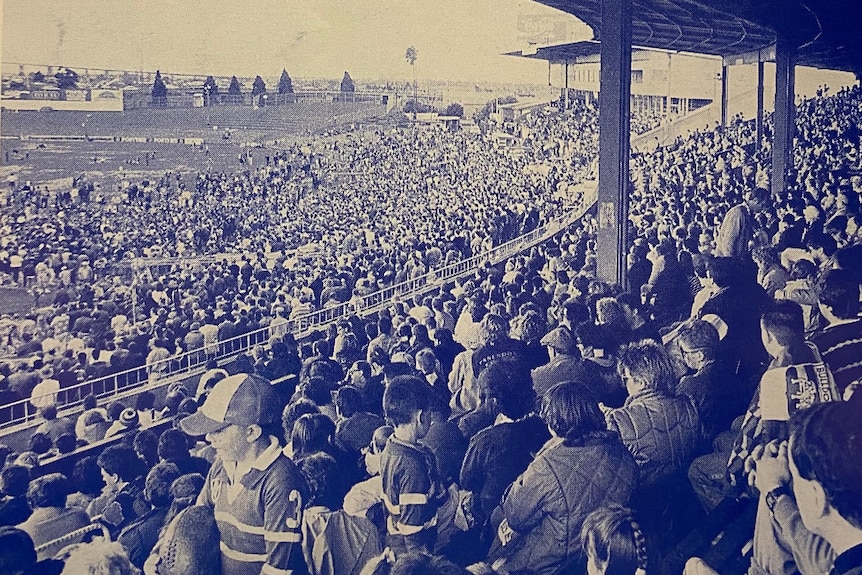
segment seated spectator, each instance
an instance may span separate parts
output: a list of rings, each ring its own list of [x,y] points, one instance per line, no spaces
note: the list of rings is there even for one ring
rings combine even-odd
[[[130,522],[147,511],[148,507],[143,498],[143,483],[145,472],[144,464],[132,448],[124,445],[113,445],[104,450],[97,459],[105,484],[101,495],[91,501],[86,511],[92,519],[103,521],[108,527],[114,537]]]
[[[675,381],[669,357],[660,345],[649,339],[622,347],[619,357],[619,373],[625,384],[629,396],[623,407],[604,410],[608,428],[617,433],[634,457],[638,465],[641,488],[655,485],[687,467],[702,436],[701,423],[696,410],[687,397],[674,396]]]
[[[33,511],[29,518],[17,526],[29,534],[37,550],[37,555],[39,560],[53,557],[63,547],[76,541],[66,541],[62,543],[55,543],[61,538],[89,524],[90,520],[86,513],[78,507],[66,507],[66,498],[69,493],[67,478],[58,472],[39,477],[31,481],[27,491],[27,499]],[[82,535],[77,541],[84,540]]]
[[[764,289],[770,297],[774,297],[777,290],[783,289],[790,278],[790,275],[780,264],[777,256],[772,248],[765,246],[761,246],[754,249],[752,253],[752,257],[758,269],[757,274],[757,281]]]
[[[578,382],[563,382],[552,387],[542,398],[541,415],[553,435],[521,476],[509,487],[492,519],[497,528],[497,536],[488,554],[488,564],[504,558],[506,569],[512,572],[527,570],[538,575],[555,574],[583,557],[578,535],[586,516],[598,508],[612,503],[627,504],[637,482],[637,467],[633,458],[616,436],[605,428],[603,417],[588,387]]]
[[[380,464],[381,454],[394,429],[390,426],[384,425],[377,429],[368,445],[362,449],[364,463],[367,479],[354,484],[345,496],[343,506],[344,510],[350,514],[368,518],[385,530],[385,526],[382,517],[383,507],[383,490]]]
[[[744,412],[748,403],[745,390],[738,380],[730,367],[716,358],[719,344],[718,332],[713,326],[703,320],[690,320],[680,328],[677,340],[683,363],[694,372],[682,377],[676,387],[676,393],[689,397],[697,410],[705,432],[705,439],[711,441],[719,432],[728,428],[733,420]]]
[[[845,270],[831,270],[825,276],[820,287],[818,300],[820,313],[827,325],[820,331],[814,334],[811,340],[817,347],[833,375],[839,392],[846,399],[862,381],[862,365],[858,362],[862,354],[862,320],[859,316],[860,308],[860,289],[858,280],[852,272]]]
[[[617,505],[610,505],[597,509],[585,518],[580,537],[582,546],[587,559],[587,572],[591,575],[635,575],[639,573],[645,573],[648,567],[648,558],[646,540],[639,524],[635,519],[631,510]]]
[[[184,433],[176,429],[166,429],[158,439],[157,454],[159,461],[172,463],[177,466],[181,474],[197,473],[205,476],[209,468],[209,463],[203,458],[191,455],[188,438]]]
[[[101,474],[101,469],[98,464],[96,457],[90,456],[86,456],[75,462],[70,478],[70,494],[67,498],[66,505],[68,507],[76,506],[86,511],[91,501],[100,495],[105,484]]]
[[[460,472],[460,487],[472,493],[470,510],[478,527],[484,525],[499,502],[506,488],[525,470],[541,447],[550,437],[545,423],[533,412],[536,399],[523,368],[510,362],[500,362],[482,372],[487,381],[485,401],[494,403],[498,414],[493,425],[484,429],[471,438]]]
[[[575,339],[571,331],[566,326],[558,326],[552,330],[541,339],[542,344],[547,347],[550,360],[547,364],[532,370],[532,384],[537,397],[541,397],[553,386],[564,381],[578,380],[587,381],[594,381],[598,375],[598,366],[591,364],[586,364],[580,356]]]
[[[0,511],[0,526],[13,526],[23,522],[31,515],[31,509],[26,497],[30,479],[30,470],[24,466],[13,465],[4,467],[0,473]]]
[[[302,546],[306,564],[310,575],[321,575],[330,573],[359,574],[370,560],[381,553],[382,547],[375,526],[365,517],[348,514],[340,508],[347,488],[340,468],[336,460],[324,453],[317,453],[301,460],[298,465],[309,487],[309,499],[303,514],[302,527]]]
[[[152,429],[144,429],[137,432],[134,436],[132,446],[139,457],[144,463],[147,469],[152,468],[158,461],[158,452],[157,454],[159,436]]]
[[[775,294],[775,300],[789,300],[798,303],[802,308],[806,335],[810,335],[820,329],[822,320],[819,311],[818,291],[816,286],[817,268],[814,263],[806,259],[802,259],[793,263],[790,269],[790,278],[783,289],[777,290]]]
[[[36,428],[35,433],[45,433],[53,443],[60,435],[68,433],[74,434],[75,424],[70,418],[66,417],[57,418],[57,407],[54,405],[48,405],[38,411],[45,421]]]
[[[102,412],[92,409],[84,412],[79,418],[76,427],[77,438],[88,443],[95,443],[105,438],[105,435],[111,425],[105,418]]]
[[[160,462],[153,467],[147,475],[144,486],[144,500],[151,506],[149,510],[129,523],[120,533],[117,540],[121,544],[128,554],[129,559],[136,567],[141,568],[155,545],[171,503],[170,488],[173,482],[180,477],[180,472],[175,464],[167,462]]]
[[[479,330],[479,338],[480,344],[472,356],[473,372],[474,376],[478,377],[481,371],[496,361],[511,360],[518,362],[527,361],[527,348],[524,342],[513,339],[508,336],[508,326],[506,320],[501,316],[489,313],[484,316],[481,322]]]
[[[585,371],[600,376],[590,380],[589,384],[595,396],[599,402],[612,407],[618,407],[622,405],[626,396],[625,388],[617,371],[615,355],[617,346],[610,327],[606,325],[599,325],[589,322],[579,325],[576,329],[577,346],[585,363]]]
[[[360,450],[369,445],[375,430],[384,424],[383,417],[364,411],[364,402],[361,392],[356,388],[350,385],[345,385],[334,392],[334,403],[336,410],[337,419],[335,437],[338,444],[348,451],[358,454]]]
[[[140,427],[138,412],[133,408],[124,408],[117,419],[113,421],[111,425],[107,430],[105,434],[106,438],[121,434],[125,434],[137,429]]]

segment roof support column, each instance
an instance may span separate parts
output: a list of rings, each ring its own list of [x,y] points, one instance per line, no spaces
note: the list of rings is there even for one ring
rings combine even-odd
[[[779,37],[776,43],[776,70],[775,123],[772,164],[773,168],[771,183],[771,190],[773,195],[781,195],[785,189],[787,173],[792,164],[792,142],[795,131],[795,72],[796,48],[785,38]]]
[[[756,120],[756,142],[755,149],[760,150],[762,146],[763,130],[764,104],[764,63],[762,59],[758,57],[757,70],[757,97]]]
[[[632,0],[601,0],[602,33],[601,42],[599,144],[598,218],[597,249],[597,275],[604,280],[625,286],[626,272],[626,242],[628,206],[630,132],[631,39],[632,29]]]
[[[720,113],[720,118],[721,126],[723,127],[727,125],[728,95],[728,81],[727,76],[729,68],[730,67],[723,63],[721,74],[721,95],[720,104],[721,108]]]

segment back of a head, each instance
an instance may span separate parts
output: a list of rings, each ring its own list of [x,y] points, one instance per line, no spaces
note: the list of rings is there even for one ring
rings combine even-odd
[[[594,561],[604,567],[603,572],[607,574],[630,574],[646,570],[648,566],[646,544],[643,532],[629,509],[616,504],[610,504],[605,507],[600,507],[588,515],[584,520],[581,531],[581,541],[584,553]]]
[[[2,469],[0,473],[0,487],[2,487],[2,494],[8,496],[17,497],[24,496],[27,492],[31,476],[30,469],[21,465],[11,465]]]
[[[349,385],[341,387],[335,391],[333,401],[339,413],[345,418],[350,417],[362,410],[363,402],[363,397],[361,392],[356,387]]]
[[[391,569],[390,575],[465,575],[467,572],[445,557],[438,555],[432,555],[426,552],[420,551],[411,551],[404,554],[400,555]]]
[[[541,417],[552,431],[558,436],[572,441],[605,430],[605,420],[599,408],[598,403],[588,385],[579,381],[566,381],[555,385],[544,394],[541,400]]]
[[[828,503],[847,521],[857,529],[862,529],[862,460],[857,456],[850,455],[862,453],[862,422],[858,410],[861,402],[852,399],[846,402],[834,402],[818,404],[800,412],[791,419],[790,457],[799,475],[806,480],[816,480],[823,487]]]
[[[831,309],[832,313],[839,319],[851,319],[857,316],[860,310],[859,296],[860,292],[860,286],[855,274],[847,270],[839,269],[833,269],[826,274],[821,283],[819,291],[819,300],[821,304]]]
[[[325,450],[329,446],[329,442],[335,431],[335,426],[331,419],[322,413],[302,415],[295,423],[292,431],[291,438],[295,456],[298,457]]]
[[[145,482],[144,494],[147,501],[155,507],[166,507],[171,503],[170,488],[175,480],[180,477],[180,471],[176,464],[169,462],[159,462],[148,472]]]
[[[3,526],[0,530],[0,573],[7,575],[18,575],[26,572],[36,565],[37,557],[33,540],[28,533],[15,527]]]
[[[631,343],[621,348],[618,355],[618,371],[625,381],[626,371],[630,377],[646,389],[652,390],[664,394],[668,394],[674,389],[676,380],[671,361],[665,348],[653,340],[644,340],[637,342]]]
[[[340,508],[347,490],[344,479],[344,474],[337,461],[330,455],[323,453],[315,453],[298,460],[297,465],[308,486],[310,496],[308,506],[321,505],[331,510],[336,510]]]
[[[529,371],[515,362],[505,361],[499,361],[491,364],[480,372],[477,385],[481,393],[485,393],[496,400],[496,405],[503,414],[515,420],[522,418],[533,410],[535,406],[536,396],[531,383]]]
[[[719,337],[718,332],[713,325],[703,320],[696,319],[690,321],[683,326],[679,333],[680,342],[688,351],[702,351],[708,358],[712,358],[719,343]]]
[[[508,327],[504,318],[496,314],[488,313],[483,318],[480,325],[480,338],[483,345],[492,345],[504,339],[507,335]]]
[[[131,447],[124,445],[112,445],[100,454],[97,461],[100,467],[108,473],[112,475],[117,474],[123,481],[131,481],[141,475],[144,470],[144,465],[142,461]]]
[[[59,473],[51,473],[34,479],[30,481],[27,491],[27,499],[32,509],[55,507],[63,508],[69,491],[68,479],[63,475]]]
[[[413,376],[397,376],[389,382],[384,392],[383,401],[384,412],[388,421],[394,426],[406,424],[410,422],[417,411],[427,411],[431,405],[431,389],[424,379]]]
[[[161,575],[208,575],[220,572],[219,533],[212,510],[208,507],[195,505],[182,510],[167,526],[164,538],[165,544],[159,551]]]
[[[804,337],[804,316],[801,306],[796,302],[789,300],[776,300],[761,316],[761,327],[771,334],[782,347],[789,347],[799,343]]]

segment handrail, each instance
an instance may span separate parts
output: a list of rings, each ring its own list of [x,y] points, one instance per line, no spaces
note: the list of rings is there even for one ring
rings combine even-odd
[[[394,301],[425,294],[438,288],[445,283],[470,275],[487,262],[496,264],[535,246],[560,232],[581,218],[597,201],[593,190],[589,197],[580,196],[572,208],[562,215],[527,233],[484,252],[439,268],[417,278],[410,279],[349,301],[286,320],[207,346],[179,354],[166,359],[86,381],[53,393],[17,401],[0,407],[0,438],[8,428],[36,420],[37,411],[31,400],[35,399],[37,405],[42,403],[39,399],[47,399],[61,407],[72,408],[79,406],[84,397],[91,394],[102,400],[122,394],[148,381],[152,383],[182,374],[188,374],[204,367],[209,360],[223,360],[249,350],[259,344],[267,342],[273,333],[293,333],[298,339],[350,315],[367,315],[390,305]]]

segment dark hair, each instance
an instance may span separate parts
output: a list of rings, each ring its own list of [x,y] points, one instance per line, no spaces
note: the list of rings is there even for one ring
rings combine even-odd
[[[27,491],[27,499],[32,509],[51,507],[65,507],[66,498],[69,494],[68,481],[66,477],[60,473],[52,473],[34,479],[30,481]]]
[[[181,462],[186,460],[190,457],[189,450],[189,444],[187,436],[181,431],[177,429],[169,428],[164,431],[158,439],[157,450],[157,456],[162,460],[174,462]]]
[[[158,460],[158,447],[159,439],[155,432],[149,429],[145,429],[137,432],[134,437],[133,444],[133,448],[149,467],[155,465]]]
[[[108,415],[111,421],[117,421],[124,410],[126,406],[119,401],[114,401],[108,405],[107,410]]]
[[[593,555],[603,566],[605,575],[630,575],[639,569],[646,570],[648,566],[645,537],[639,525],[632,515],[632,511],[617,504],[611,503],[592,512],[584,520],[581,531],[581,542],[586,555]]]
[[[315,376],[308,379],[303,387],[302,395],[318,406],[326,405],[333,402],[331,394],[335,387],[335,384],[328,381],[322,377]]]
[[[826,274],[819,287],[819,302],[830,309],[832,313],[840,319],[850,319],[855,317],[859,314],[860,308],[859,296],[860,292],[860,285],[856,276],[852,272],[842,269],[833,269]]]
[[[0,481],[2,481],[2,493],[9,496],[18,497],[25,495],[27,491],[30,480],[30,470],[26,466],[18,465],[12,465],[3,469],[0,473]]]
[[[751,199],[755,202],[763,206],[770,199],[771,195],[770,191],[764,188],[758,187],[752,190],[750,194]]]
[[[141,411],[153,409],[155,402],[155,394],[151,391],[142,391],[137,397],[135,403],[135,410]]]
[[[289,443],[291,440],[294,425],[299,418],[303,415],[308,414],[320,413],[319,407],[309,400],[305,398],[301,398],[289,404],[284,408],[282,415],[282,428],[285,440]]]
[[[56,419],[57,415],[57,409],[55,405],[51,404],[47,405],[39,410],[40,415],[46,420],[52,420]]]
[[[333,457],[325,453],[318,452],[299,459],[297,465],[308,485],[309,493],[308,505],[321,505],[331,510],[336,510],[340,508],[347,490],[344,471]]]
[[[143,474],[144,468],[144,464],[132,447],[124,445],[112,445],[104,450],[98,457],[97,462],[99,466],[111,475],[117,474],[122,481],[132,481]]]
[[[33,572],[33,567],[37,564],[37,556],[33,540],[28,533],[15,527],[3,526],[0,530],[0,573],[8,574]]]
[[[426,552],[420,551],[410,551],[399,556],[391,569],[390,575],[462,575],[465,571],[446,557],[441,555],[432,555]]]
[[[46,433],[36,432],[28,439],[28,450],[40,455],[47,453],[52,448],[53,444],[50,438]]]
[[[607,353],[611,353],[615,351],[614,349],[615,345],[611,327],[607,324],[599,325],[589,322],[577,326],[575,330],[578,342],[587,347],[599,350],[603,350]]]
[[[541,417],[557,436],[565,439],[570,443],[605,430],[607,425],[593,393],[586,384],[578,381],[565,381],[551,387],[542,397],[540,412]]]
[[[496,404],[503,414],[515,420],[522,418],[534,409],[536,401],[536,395],[531,383],[529,371],[516,362],[508,361],[499,361],[491,364],[480,373],[478,380],[478,387],[486,389],[489,396],[496,400]]]
[[[91,456],[87,456],[76,462],[73,468],[71,476],[71,481],[74,489],[82,493],[89,495],[98,495],[104,486],[104,482],[101,473],[101,469],[98,464],[96,457]]]
[[[829,504],[846,520],[858,529],[862,529],[862,462],[857,455],[862,452],[862,419],[858,414],[859,402],[854,401],[844,402],[839,401],[815,405],[791,418],[790,455],[800,476],[805,479],[817,481],[824,490]]]
[[[363,397],[361,392],[355,386],[347,385],[339,388],[333,394],[333,403],[343,417],[348,418],[361,411],[363,406]]]
[[[837,241],[831,236],[823,232],[814,234],[806,236],[805,244],[807,248],[814,249],[822,248],[825,256],[830,258],[837,250]]]
[[[424,379],[414,376],[405,375],[393,378],[384,391],[383,400],[384,412],[389,423],[394,426],[408,424],[418,411],[426,411],[430,408],[432,400],[432,392],[430,387]]]
[[[145,482],[144,495],[146,500],[155,507],[167,507],[171,502],[170,487],[175,480],[181,476],[180,471],[176,464],[171,462],[159,462],[148,472]]]
[[[797,303],[790,300],[776,300],[761,316],[761,326],[770,333],[782,347],[797,346],[804,337],[804,317],[802,307]]]
[[[60,454],[66,454],[74,452],[77,447],[77,438],[74,433],[63,433],[57,437],[54,443],[57,450]]]
[[[291,443],[293,447],[294,460],[317,452],[326,451],[330,448],[330,441],[335,433],[335,425],[330,418],[320,412],[316,414],[306,414],[301,416],[294,425],[291,436]]]
[[[83,398],[83,409],[85,410],[94,409],[97,405],[97,400],[94,394],[89,394]]]

